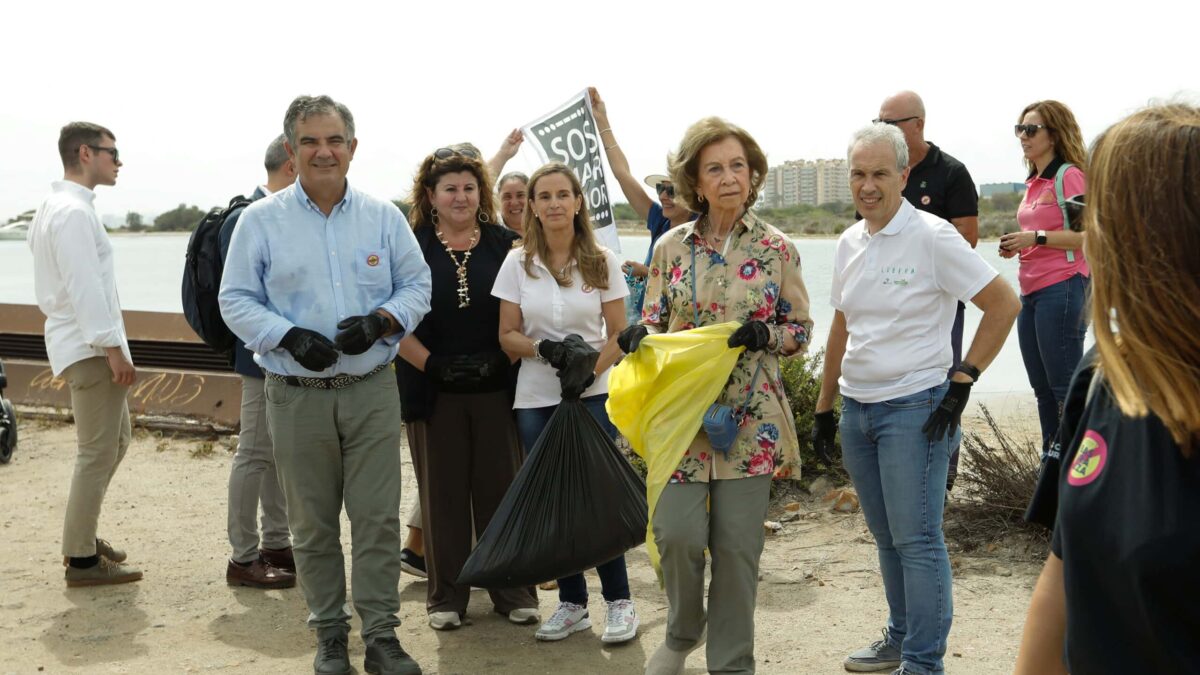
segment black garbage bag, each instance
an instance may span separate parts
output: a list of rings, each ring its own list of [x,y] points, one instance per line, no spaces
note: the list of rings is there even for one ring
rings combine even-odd
[[[458,578],[458,583],[484,588],[504,588],[526,586],[575,574],[609,561],[644,541],[647,524],[646,485],[578,398],[560,403],[506,494]]]

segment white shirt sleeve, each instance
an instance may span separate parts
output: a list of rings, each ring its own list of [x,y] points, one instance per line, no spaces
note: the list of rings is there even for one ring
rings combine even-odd
[[[102,283],[102,271],[98,252],[97,225],[82,210],[70,209],[51,232],[53,254],[64,284],[65,290],[84,340],[90,345],[103,348],[123,346],[123,330],[113,317],[120,317],[119,308],[111,308]]]
[[[608,269],[608,288],[601,291],[601,303],[626,298],[629,294],[629,290],[624,277],[624,273],[621,268],[621,262],[613,251],[606,248],[604,253]]]
[[[840,237],[834,249],[834,258],[831,277],[830,304],[836,310],[842,311],[843,273],[843,265],[842,256],[843,242]]]
[[[495,297],[520,305],[521,301],[521,290],[522,282],[525,277],[525,272],[522,265],[524,252],[520,248],[509,251],[497,274],[491,294]]]
[[[937,286],[962,302],[967,303],[999,274],[976,252],[950,223],[942,223],[935,228],[932,244],[934,279]]]

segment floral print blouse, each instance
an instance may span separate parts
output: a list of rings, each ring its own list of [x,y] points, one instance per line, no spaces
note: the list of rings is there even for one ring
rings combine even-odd
[[[692,303],[692,278],[695,270],[699,325],[756,319],[785,328],[806,351],[813,324],[809,316],[809,297],[801,275],[800,257],[792,241],[782,232],[747,212],[735,223],[728,246],[728,259],[704,238],[706,217],[666,232],[654,248],[641,322],[652,332],[676,332],[697,326]],[[671,482],[706,482],[712,479],[735,479],[777,473],[784,475],[799,471],[798,443],[794,419],[781,383],[778,356],[765,352],[743,352],[718,402],[740,408],[745,402],[758,362],[763,362],[736,440],[727,457],[712,449],[702,429],[671,477]],[[696,270],[691,266],[694,243]]]

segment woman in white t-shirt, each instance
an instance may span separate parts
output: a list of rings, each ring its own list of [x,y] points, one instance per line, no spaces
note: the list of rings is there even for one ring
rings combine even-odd
[[[512,357],[522,359],[514,403],[519,435],[528,452],[564,397],[579,397],[602,428],[615,437],[616,432],[606,414],[608,372],[621,354],[615,338],[626,325],[623,299],[628,293],[616,254],[596,243],[580,183],[571,169],[562,163],[550,163],[536,170],[529,180],[523,246],[510,252],[497,275],[492,294],[500,299],[500,346]],[[626,642],[635,636],[639,621],[630,596],[624,555],[597,567],[607,608],[603,642]],[[559,607],[535,635],[540,640],[559,640],[589,627],[587,584],[582,573],[559,580]],[[599,352],[590,382],[571,384],[557,376],[555,369],[565,367],[563,338],[574,333]]]

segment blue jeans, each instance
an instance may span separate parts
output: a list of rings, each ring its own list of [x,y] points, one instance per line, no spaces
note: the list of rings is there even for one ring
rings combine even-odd
[[[606,601],[611,602],[622,599],[631,599],[625,559],[622,555],[595,568],[602,584],[602,595]],[[519,408],[515,411],[519,436],[524,446],[526,454],[530,452],[556,409],[557,405],[538,408]],[[588,605],[588,592],[584,575],[579,573],[558,580],[560,602],[569,602],[584,606]],[[615,439],[617,431],[609,419],[605,407],[609,395],[602,394],[581,399],[587,409],[609,436]]]
[[[1087,277],[1077,274],[1070,278],[1021,297],[1022,308],[1016,322],[1020,348],[1030,384],[1035,394],[1042,436],[1043,457],[1056,436],[1063,405],[1072,375],[1082,357],[1084,341],[1087,329],[1086,298],[1090,282]]]
[[[950,449],[959,443],[961,431],[930,443],[921,428],[948,390],[947,382],[917,393],[878,403],[863,403],[844,397],[840,426],[844,465],[856,487],[865,519],[877,545],[886,599],[889,607],[888,642],[901,651],[905,667],[915,674],[941,673],[952,619],[952,583],[950,565],[941,527]]]

